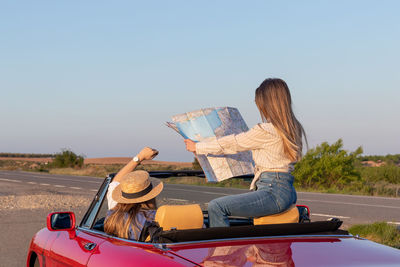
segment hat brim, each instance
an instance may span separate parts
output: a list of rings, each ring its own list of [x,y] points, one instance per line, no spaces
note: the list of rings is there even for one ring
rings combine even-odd
[[[116,187],[115,188],[112,193],[112,199],[117,202],[120,203],[128,204],[135,203],[139,203],[147,201],[152,199],[159,195],[163,189],[163,184],[160,180],[155,178],[149,177],[149,179],[153,187],[151,191],[145,195],[141,197],[137,198],[129,199],[122,196],[121,186],[120,184]]]

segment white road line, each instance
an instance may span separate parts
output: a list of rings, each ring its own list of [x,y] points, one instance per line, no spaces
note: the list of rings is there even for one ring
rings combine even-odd
[[[46,186],[50,186],[50,184],[44,183],[40,183],[40,185]]]
[[[95,189],[90,189],[90,191],[95,192],[99,191]]]
[[[391,224],[400,225],[400,222],[388,222],[386,223]]]
[[[312,216],[320,216],[324,217],[337,218],[345,219],[349,219],[350,217],[335,215],[323,214],[311,213]]]
[[[68,181],[79,182],[91,183],[100,184],[102,183],[102,179],[101,181],[90,181],[83,179],[70,179],[58,177],[45,176],[32,175],[27,177],[31,177],[45,179],[62,180]]]
[[[69,188],[79,190],[83,188],[77,187],[69,187]]]
[[[387,208],[400,209],[400,206],[395,206],[379,205],[367,204],[357,203],[353,203],[336,201],[332,201],[316,200],[302,199],[298,199],[305,202],[313,202],[324,203],[337,204],[341,204],[359,206],[375,207],[382,208]]]
[[[176,201],[183,201],[187,202],[189,200],[182,199],[168,198],[169,200]]]
[[[26,182],[29,184],[38,184],[35,182]]]
[[[67,186],[61,185],[54,185],[54,187],[63,188]]]
[[[0,178],[0,180],[4,181],[11,182],[21,183],[23,181],[17,180],[6,179]]]
[[[326,195],[333,196],[346,197],[359,198],[363,198],[380,199],[395,200],[399,199],[395,197],[390,197],[372,196],[355,195],[341,194],[326,193],[310,192],[298,192],[297,191],[298,195],[303,195],[301,194],[307,195],[305,194],[314,195],[321,195],[328,196]]]
[[[20,178],[37,178],[44,179],[61,180],[77,182],[82,182],[89,183],[100,184],[104,181],[100,178],[99,177],[99,181],[90,181],[85,179],[85,177],[84,176],[82,180],[78,177],[74,179],[70,179],[59,177],[52,177],[52,175],[37,175],[16,173],[14,174],[15,173],[7,175],[8,178],[12,178],[18,176],[20,176]]]

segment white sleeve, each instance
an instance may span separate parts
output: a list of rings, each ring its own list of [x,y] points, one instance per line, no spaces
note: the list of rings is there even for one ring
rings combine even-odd
[[[112,199],[112,194],[114,190],[120,183],[118,182],[111,182],[108,187],[107,198],[108,204],[108,208],[109,210],[114,208],[117,204],[117,202]]]
[[[224,136],[219,138],[212,137],[196,143],[196,154],[212,154],[216,155],[227,154],[235,154],[239,152],[245,151],[249,151],[263,148],[268,140],[272,138],[272,135],[261,127],[259,124],[258,124],[246,132]]]

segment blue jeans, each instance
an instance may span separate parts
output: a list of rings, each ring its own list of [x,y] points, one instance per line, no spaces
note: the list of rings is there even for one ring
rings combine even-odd
[[[220,227],[229,226],[229,221],[228,216],[253,217],[259,217],[279,213],[288,209],[291,205],[296,203],[297,195],[293,185],[294,178],[291,174],[283,172],[263,172],[260,176],[256,184],[257,188],[256,191],[242,194],[226,196],[215,199],[210,202],[208,206],[208,210],[210,227]]]

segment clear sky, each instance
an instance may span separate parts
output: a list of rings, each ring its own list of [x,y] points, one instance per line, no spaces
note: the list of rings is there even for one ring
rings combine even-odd
[[[0,152],[54,153],[65,147],[89,157],[116,156],[134,156],[142,146],[148,145],[160,150],[159,160],[192,161],[193,155],[185,151],[183,139],[163,124],[173,115],[201,108],[220,106],[237,107],[250,127],[261,120],[254,102],[254,91],[264,78],[279,77],[286,80],[291,90],[295,112],[307,132],[311,147],[324,141],[333,142],[342,137],[346,149],[352,150],[361,145],[366,154],[400,153],[399,87],[400,81],[400,1],[196,1],[38,1],[3,1],[0,7]]]

